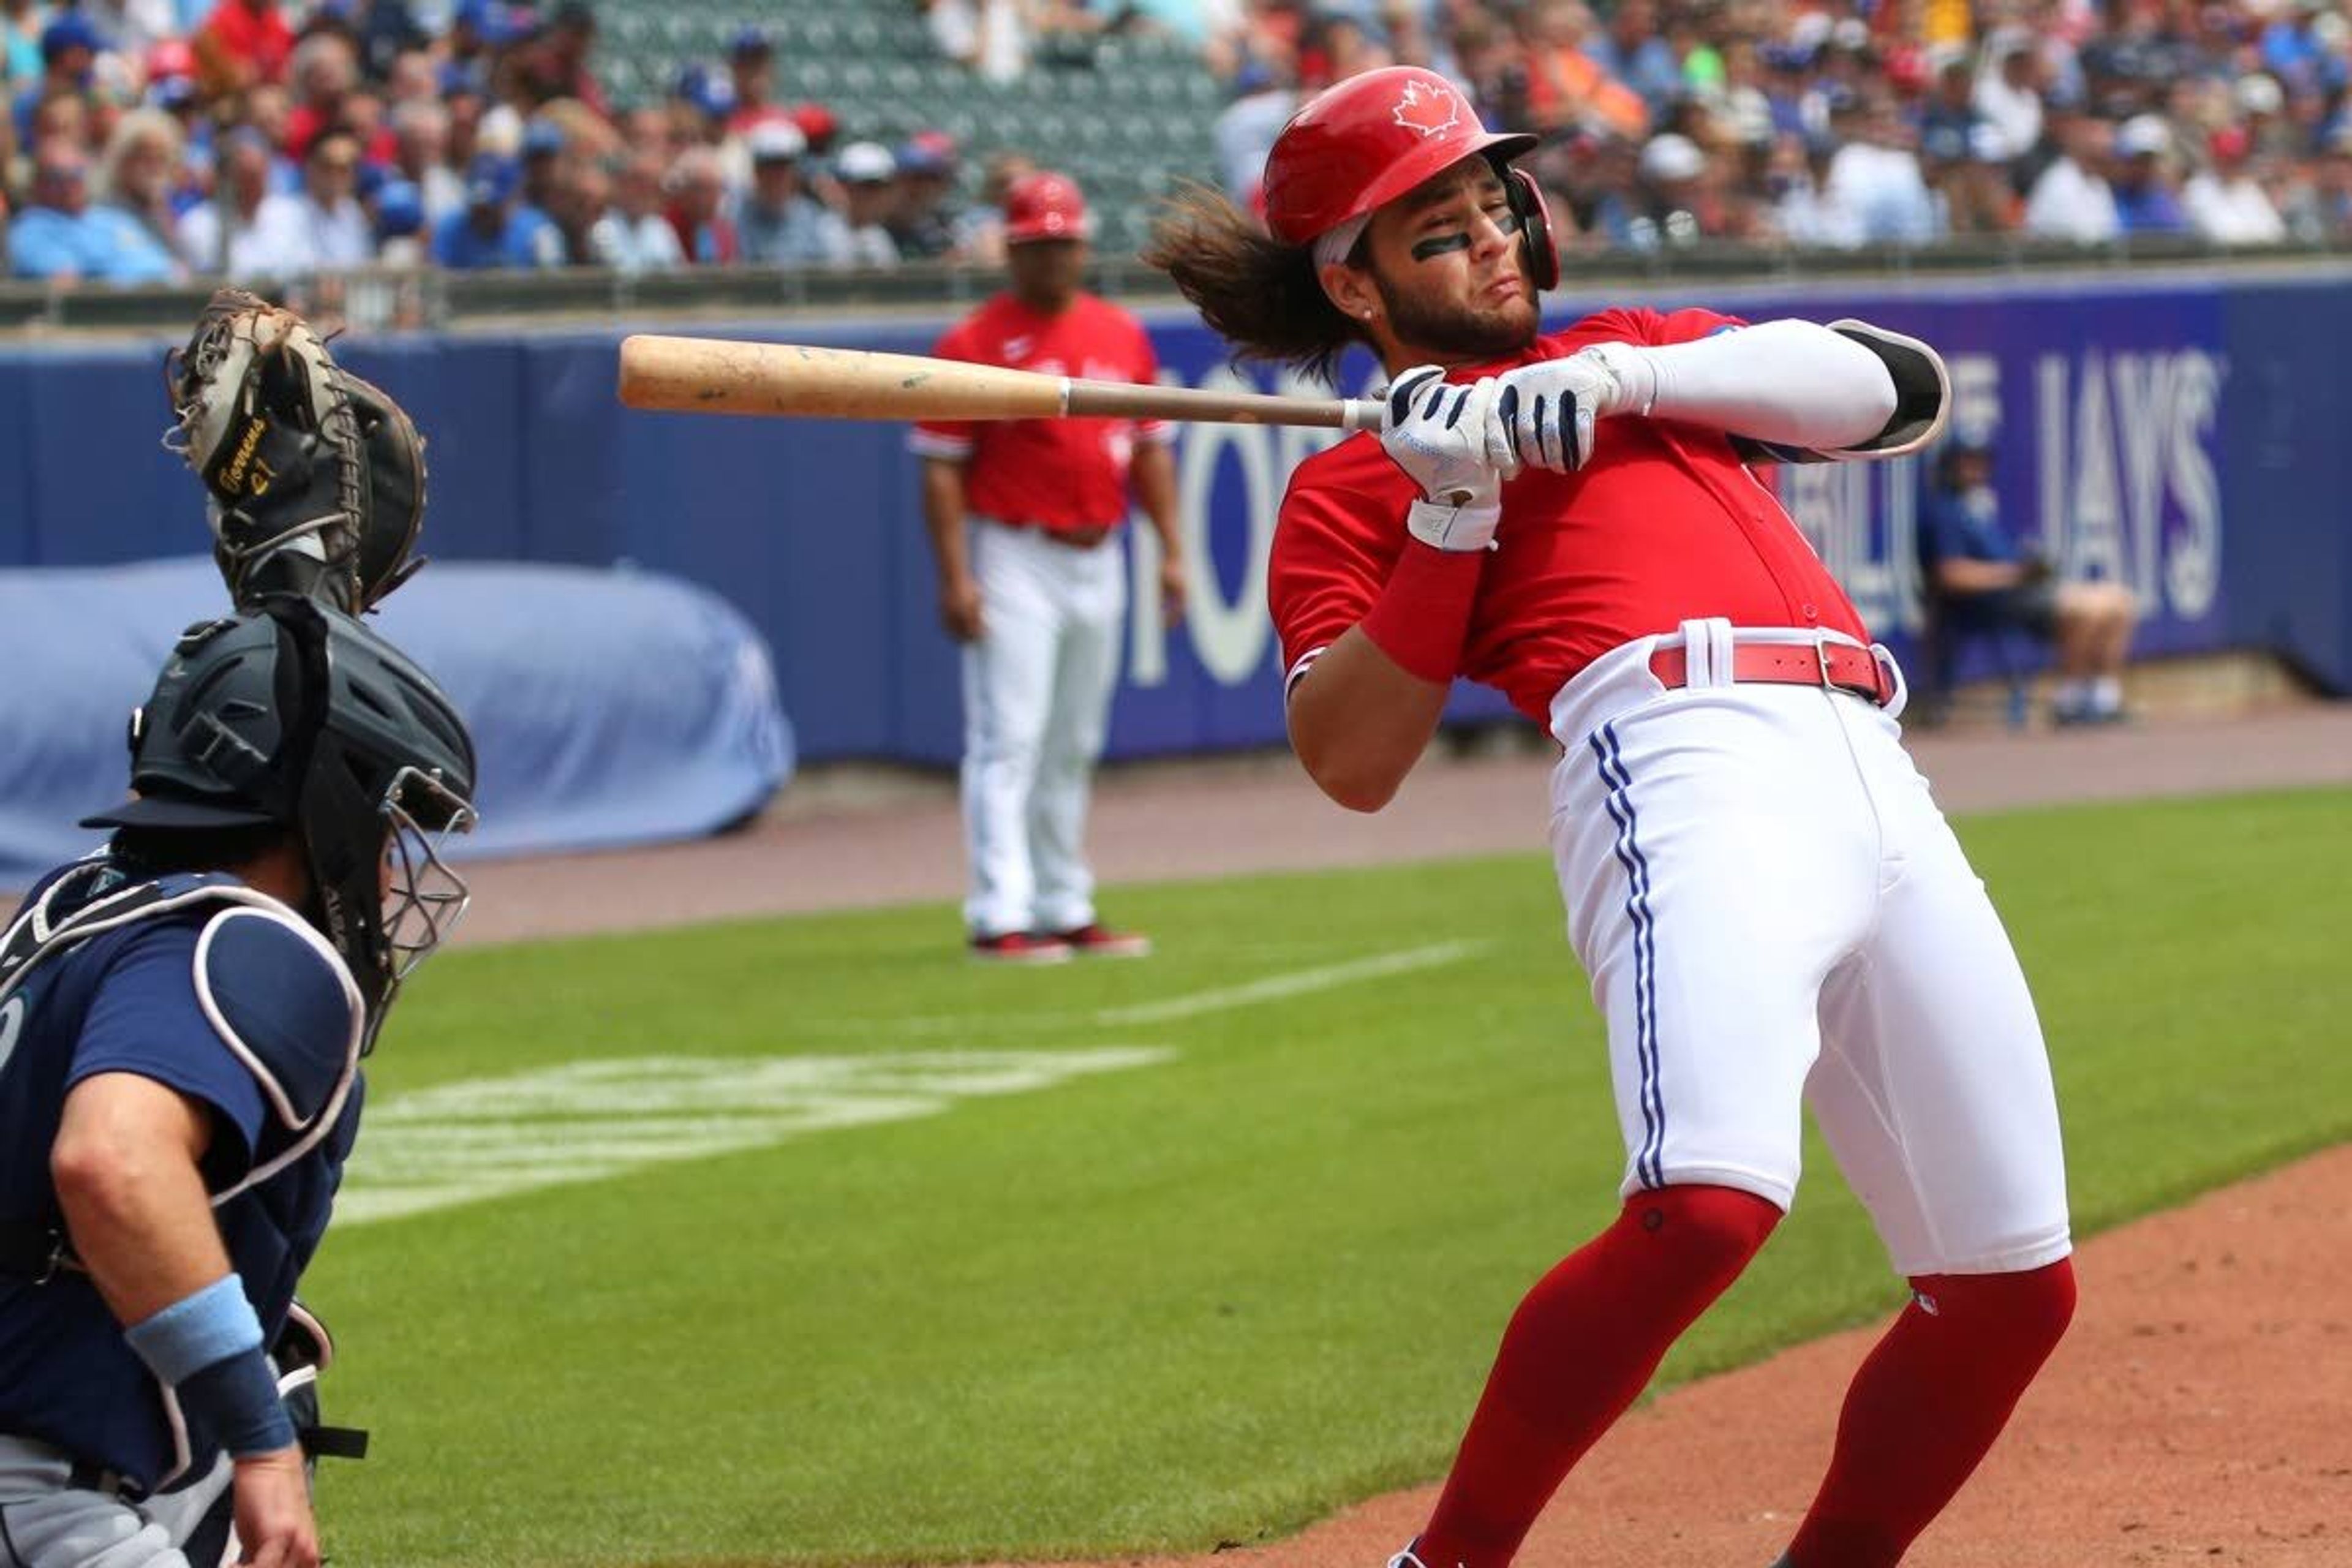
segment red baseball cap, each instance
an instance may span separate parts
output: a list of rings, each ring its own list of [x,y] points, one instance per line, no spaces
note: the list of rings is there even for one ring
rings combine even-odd
[[[1072,179],[1056,172],[1039,172],[1025,175],[1013,184],[1005,195],[1005,242],[1011,244],[1045,240],[1081,240],[1092,238],[1093,224],[1080,189]]]
[[[825,152],[839,128],[838,119],[823,105],[813,102],[803,102],[787,110],[785,117],[801,131],[811,149],[820,153]]]
[[[196,63],[193,47],[184,38],[165,38],[150,45],[145,62],[149,80],[192,77],[195,74]]]

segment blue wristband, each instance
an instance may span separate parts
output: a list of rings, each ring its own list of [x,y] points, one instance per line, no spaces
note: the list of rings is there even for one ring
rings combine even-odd
[[[278,1390],[275,1371],[263,1351],[260,1323],[243,1290],[241,1279],[234,1272],[153,1314],[127,1331],[125,1340],[160,1381],[173,1390],[184,1411],[236,1458],[276,1451],[294,1444],[297,1436]]]
[[[164,1308],[127,1331],[125,1340],[160,1381],[174,1387],[202,1369],[232,1355],[261,1347],[262,1334],[257,1316],[244,1292],[240,1277],[234,1272]]]
[[[235,1459],[285,1449],[297,1442],[297,1434],[278,1392],[275,1368],[257,1347],[215,1362],[179,1384],[176,1391],[183,1409],[194,1425],[210,1433]]]

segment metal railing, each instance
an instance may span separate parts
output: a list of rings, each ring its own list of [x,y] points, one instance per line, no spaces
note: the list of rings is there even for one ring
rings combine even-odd
[[[250,283],[257,290],[360,332],[381,332],[471,326],[726,319],[961,307],[1001,288],[1002,273],[984,268],[912,263],[891,269],[838,270],[736,267],[635,274],[592,268],[500,271],[373,270]],[[1885,246],[1827,250],[1706,243],[1643,252],[1574,253],[1562,258],[1562,289],[1583,294],[1608,286],[1785,282],[1818,279],[1903,279],[2074,270],[2150,269],[2176,276],[2279,268],[2352,277],[2352,246],[2302,244],[2223,249],[2187,237],[2143,237],[2095,247],[1985,236],[1924,247]],[[58,333],[174,333],[185,330],[212,291],[211,279],[177,286],[129,288],[18,281],[0,282],[0,335],[24,342]],[[1106,254],[1097,258],[1090,285],[1135,304],[1174,300],[1166,278],[1132,258]]]

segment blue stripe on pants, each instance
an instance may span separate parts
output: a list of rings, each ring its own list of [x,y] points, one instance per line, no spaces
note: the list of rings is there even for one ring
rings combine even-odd
[[[1654,921],[1650,906],[1651,887],[1646,858],[1638,845],[1636,817],[1630,794],[1632,783],[1613,726],[1605,724],[1590,739],[1601,776],[1609,792],[1605,804],[1619,830],[1614,850],[1629,879],[1626,910],[1633,931],[1637,1061],[1640,1076],[1638,1098],[1646,1133],[1635,1157],[1635,1175],[1643,1185],[1654,1188],[1664,1185],[1661,1163],[1664,1121],[1659,1060],[1655,995]]]

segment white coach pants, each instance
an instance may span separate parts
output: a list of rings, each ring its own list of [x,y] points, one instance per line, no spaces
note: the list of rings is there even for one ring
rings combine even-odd
[[[1574,947],[1606,1018],[1619,1117],[1628,1152],[1625,1193],[1679,1184],[1731,1185],[1789,1207],[1799,1179],[1802,1115],[1807,1107],[1902,1274],[1994,1273],[2042,1268],[2071,1250],[2060,1127],[2042,1035],[2019,962],[1985,890],[1901,742],[1895,718],[1864,699],[1816,687],[1730,682],[1731,627],[1722,621],[1695,621],[1675,637],[1638,639],[1596,660],[1554,699],[1553,732],[1565,750],[1553,779],[1551,839]],[[1690,686],[1667,689],[1648,668],[1654,647],[1676,640],[1689,647]],[[1738,640],[1811,642],[1813,633],[1740,631]]]
[[[60,1450],[33,1439],[0,1436],[0,1568],[192,1568],[181,1548],[232,1479],[232,1467],[222,1461],[202,1481],[136,1504],[71,1485],[68,1458]],[[206,1562],[193,1568],[216,1568]]]
[[[1127,593],[1125,556],[1115,540],[1087,550],[1055,543],[1038,531],[975,520],[972,544],[975,576],[982,594],[985,635],[962,651],[965,734],[961,797],[970,876],[964,917],[973,935],[993,936],[1014,931],[1075,929],[1094,921],[1093,878],[1083,856],[1091,774],[1103,749],[1115,682]]]

